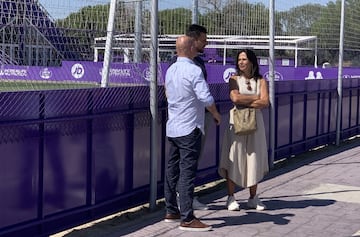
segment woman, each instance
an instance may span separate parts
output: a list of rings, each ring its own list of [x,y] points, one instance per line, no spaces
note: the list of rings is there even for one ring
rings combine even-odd
[[[247,203],[248,207],[257,210],[264,210],[266,207],[259,199],[257,195],[257,185],[269,171],[266,137],[264,123],[261,109],[269,106],[269,99],[267,83],[260,73],[257,58],[253,51],[246,49],[242,49],[237,55],[237,62],[236,66],[237,76],[232,76],[229,81],[230,93],[230,98],[234,105],[242,107],[251,107],[256,109],[256,117],[257,127],[256,131],[248,135],[235,135],[233,128],[233,123],[232,108],[230,115],[229,127],[226,131],[224,136],[219,169],[219,174],[226,179],[228,194],[227,206],[228,210],[234,211],[239,210],[239,205],[234,197],[235,185],[245,188],[249,188],[250,196]]]

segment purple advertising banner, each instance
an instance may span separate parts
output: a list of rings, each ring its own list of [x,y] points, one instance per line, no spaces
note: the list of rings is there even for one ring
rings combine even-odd
[[[13,80],[23,80],[46,81],[53,81],[64,82],[68,81],[75,82],[84,82],[101,83],[101,77],[103,64],[100,62],[90,62],[86,61],[82,62],[76,61],[64,61],[60,67],[56,67],[24,66],[2,65],[0,69],[0,79]],[[109,83],[129,83],[146,84],[150,79],[150,72],[148,64],[122,64],[113,64],[110,69],[109,74]]]
[[[338,68],[325,68],[303,67],[299,67],[277,66],[275,69],[274,81],[291,80],[301,80],[324,79],[338,79]],[[221,65],[207,64],[206,68],[208,72],[209,78],[209,83],[213,83],[228,82],[230,76],[235,73],[235,66],[225,65],[226,66]],[[360,68],[343,68],[343,78],[360,78]],[[269,66],[260,66],[260,72],[264,78],[269,79]]]
[[[101,75],[103,64],[102,62],[92,62],[86,61],[82,62],[76,61],[64,61],[60,67],[23,66],[9,65],[1,65],[0,70],[0,80],[26,80],[43,81],[74,82],[80,82],[101,83]],[[124,63],[113,63],[109,72],[109,83],[137,84],[142,85],[148,84],[151,78],[149,64],[144,63],[140,64]],[[338,75],[338,68],[290,67],[292,66],[275,66],[275,81],[288,80],[301,80],[324,79],[337,79]],[[208,73],[208,83],[221,83],[228,82],[230,75],[235,73],[234,65],[224,65],[212,63],[207,63],[206,66]],[[343,68],[343,78],[360,78],[360,68]],[[164,83],[165,74],[169,64],[167,63],[161,63],[158,72],[158,82],[160,85]],[[269,66],[260,66],[260,72],[267,80],[269,77]]]

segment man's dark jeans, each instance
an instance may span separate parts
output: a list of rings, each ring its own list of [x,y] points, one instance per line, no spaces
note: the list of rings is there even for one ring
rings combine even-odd
[[[182,221],[190,221],[194,219],[193,208],[192,208],[194,189],[194,180],[196,176],[197,166],[201,148],[202,131],[196,127],[189,135],[173,138],[168,137],[170,144],[169,158],[165,175],[164,193],[167,212],[173,214],[179,213],[176,196],[178,191],[180,202],[180,212]]]

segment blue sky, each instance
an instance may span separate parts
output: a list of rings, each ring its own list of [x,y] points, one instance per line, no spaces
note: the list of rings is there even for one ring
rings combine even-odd
[[[83,7],[88,5],[92,5],[105,4],[110,2],[110,0],[49,0],[38,0],[42,4],[52,17],[56,19],[65,17],[71,13],[76,12]],[[277,10],[285,10],[289,8],[308,3],[318,3],[324,5],[331,1],[335,2],[337,0],[316,0],[318,1],[310,0],[275,0],[275,6]],[[158,4],[160,9],[172,8],[179,7],[191,7],[193,0],[159,0]],[[247,0],[251,3],[261,2],[268,6],[270,0]],[[126,3],[130,0],[125,0]]]

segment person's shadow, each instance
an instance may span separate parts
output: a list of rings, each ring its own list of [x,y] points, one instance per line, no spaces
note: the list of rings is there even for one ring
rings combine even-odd
[[[267,207],[266,211],[260,212],[250,209],[246,206],[245,202],[240,202],[240,209],[245,211],[246,215],[242,214],[238,216],[230,216],[209,218],[203,217],[202,220],[212,220],[221,221],[217,224],[212,224],[213,228],[220,228],[226,226],[248,224],[254,224],[267,222],[271,222],[277,225],[286,225],[291,221],[291,217],[295,216],[295,213],[290,213],[291,209],[301,209],[306,208],[312,206],[326,206],[334,204],[336,200],[332,200],[326,199],[327,200],[311,199],[306,199],[302,200],[292,201],[280,200],[276,200],[262,201]],[[286,213],[276,214],[270,214],[269,212],[282,209],[288,209]],[[214,205],[209,208],[215,210],[225,209],[223,205]]]
[[[221,222],[212,225],[213,228],[221,228],[227,226],[235,226],[247,224],[256,224],[260,223],[271,222],[277,225],[285,225],[289,223],[291,219],[286,219],[294,216],[295,215],[291,213],[275,214],[271,214],[263,212],[250,211],[246,211],[245,214],[244,214],[237,216],[230,216],[214,218],[202,218],[201,220],[207,221],[210,220],[216,220]]]

